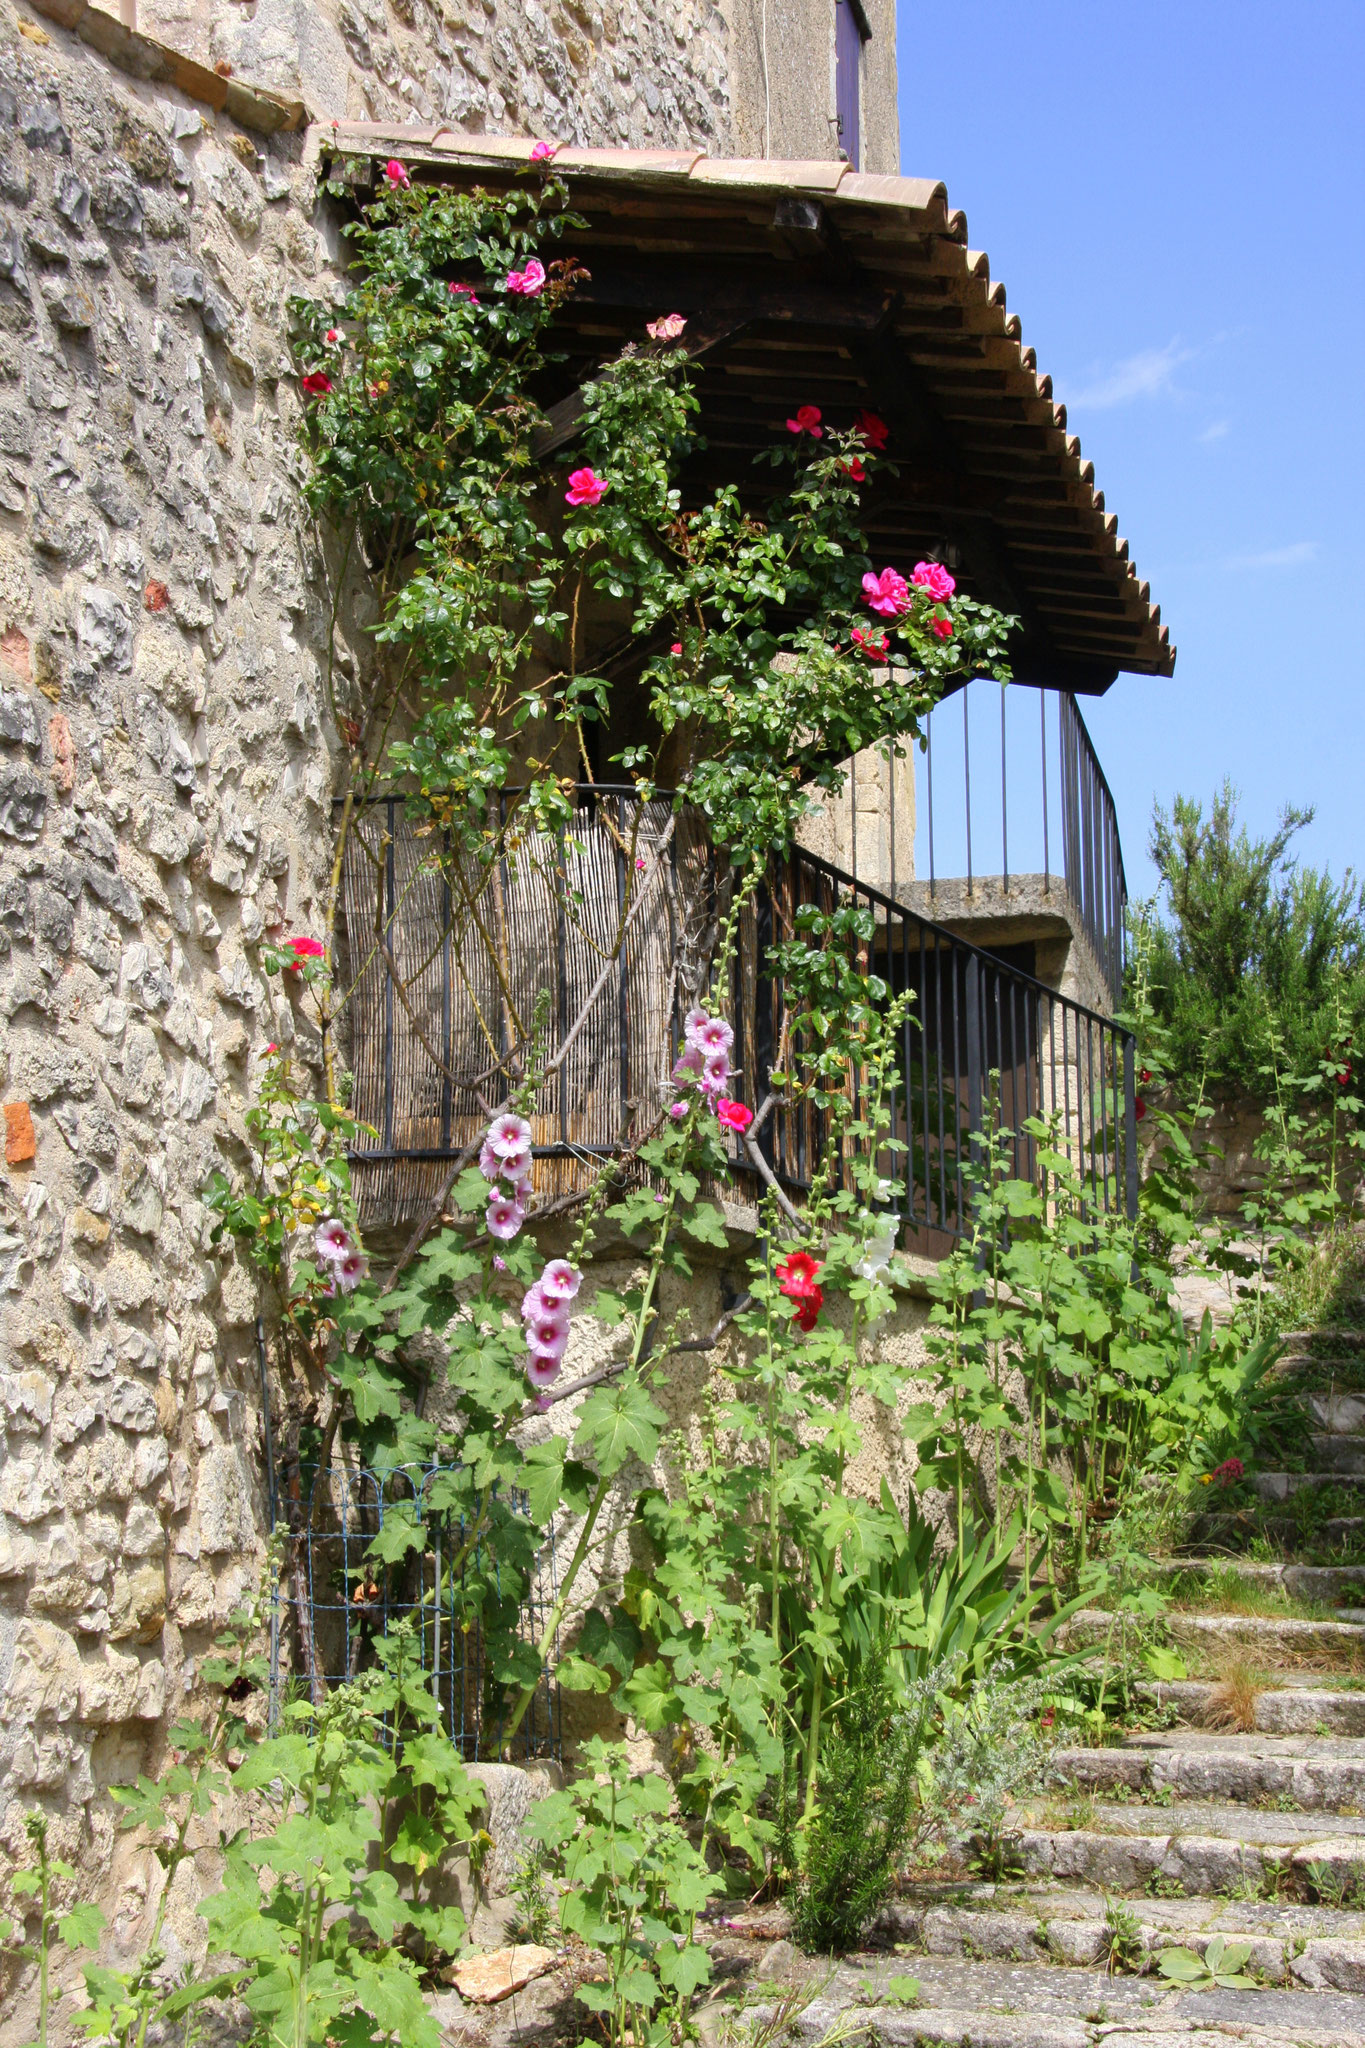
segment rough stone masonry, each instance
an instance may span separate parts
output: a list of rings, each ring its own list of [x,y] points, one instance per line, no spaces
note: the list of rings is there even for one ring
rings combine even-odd
[[[289,295],[338,289],[338,222],[318,200],[304,136],[260,137],[181,95],[130,79],[71,33],[0,3],[0,1086],[5,1138],[0,1229],[0,1873],[22,1853],[24,1812],[47,1809],[53,1850],[107,1889],[116,1833],[105,1786],[157,1764],[216,1628],[259,1574],[266,1526],[253,1278],[210,1244],[202,1193],[214,1168],[242,1162],[253,1068],[268,1041],[294,1044],[305,1066],[317,1053],[288,998],[252,964],[259,939],[319,928],[341,762],[322,669],[329,603],[319,538],[300,506],[299,392],[285,344]],[[334,28],[288,0],[259,0],[254,9],[157,13],[140,27],[260,83],[309,92],[320,64],[331,106],[613,142],[731,144],[725,23],[708,3],[458,11],[342,0]],[[370,669],[362,595],[343,621],[336,687],[363,692]],[[121,1874],[119,1909],[135,1917],[146,1872]]]

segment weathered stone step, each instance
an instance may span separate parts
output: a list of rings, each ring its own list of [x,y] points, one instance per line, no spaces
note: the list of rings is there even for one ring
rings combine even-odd
[[[1248,1588],[1281,1593],[1294,1600],[1332,1604],[1353,1592],[1365,1596],[1365,1564],[1329,1565],[1308,1565],[1291,1561],[1279,1562],[1251,1561],[1235,1555],[1213,1556],[1204,1555],[1157,1560],[1152,1567],[1152,1575],[1158,1579],[1211,1582],[1215,1583],[1229,1575]]]
[[[1253,1697],[1254,1732],[1273,1735],[1324,1734],[1335,1736],[1365,1736],[1365,1691],[1339,1691],[1339,1674],[1296,1674],[1294,1685],[1267,1688]],[[1174,1707],[1186,1724],[1198,1727],[1222,1707],[1220,1687],[1213,1681],[1188,1680],[1156,1683],[1141,1690],[1160,1707]]]
[[[1365,1914],[1328,1908],[1233,1902],[1220,1899],[1143,1900],[1129,1909],[1137,1925],[1136,1939],[1153,1964],[1163,1949],[1184,1946],[1201,1955],[1214,1936],[1251,1943],[1249,1970],[1318,1988],[1365,1994]],[[1064,1904],[1042,1890],[1002,1906],[938,1904],[917,1908],[912,1901],[901,1902],[879,1922],[901,1941],[932,1955],[1011,1962],[1048,1961],[1081,1968],[1107,1964],[1114,1934],[1103,1893],[1073,1894]]]
[[[1328,1384],[1327,1386],[1301,1389],[1302,1399],[1311,1418],[1322,1431],[1345,1434],[1365,1433],[1365,1391],[1342,1390]]]
[[[1134,1735],[1117,1748],[1065,1748],[1053,1753],[1051,1779],[1095,1790],[1117,1788],[1156,1793],[1168,1791],[1180,1800],[1227,1800],[1247,1804],[1273,1800],[1291,1801],[1299,1811],[1336,1811],[1365,1804],[1365,1741],[1305,1734],[1283,1737],[1191,1730]]]
[[[1253,1509],[1206,1512],[1195,1517],[1191,1525],[1190,1542],[1201,1545],[1245,1543],[1256,1537],[1264,1537],[1275,1543],[1290,1557],[1305,1540],[1305,1532],[1299,1522],[1289,1516],[1267,1512],[1259,1506]],[[1308,1539],[1316,1546],[1329,1551],[1365,1543],[1365,1516],[1332,1516],[1315,1524]]]
[[[1311,1657],[1317,1664],[1365,1669],[1365,1623],[1271,1617],[1191,1614],[1172,1609],[1162,1619],[1171,1638],[1180,1648],[1204,1653],[1252,1654],[1265,1664]],[[1121,1642],[1125,1639],[1125,1617],[1115,1617],[1101,1610],[1086,1609],[1073,1616],[1064,1631],[1068,1648]]]
[[[1310,1436],[1315,1466],[1322,1471],[1343,1474],[1365,1474],[1365,1433],[1330,1430],[1323,1432],[1314,1432]]]
[[[1308,1489],[1341,1488],[1356,1492],[1365,1487],[1365,1473],[1313,1470],[1294,1472],[1265,1471],[1249,1474],[1245,1481],[1264,1501],[1285,1501],[1295,1493]]]
[[[815,2045],[838,2030],[838,2039],[872,2040],[897,2048],[1099,2048],[1227,2048],[1234,2042],[1262,2048],[1365,2048],[1365,1997],[1331,1990],[1275,1987],[1242,1991],[1187,1991],[1148,1976],[1109,1975],[1107,1971],[1038,1963],[1020,1964],[926,1956],[868,1967],[846,1962],[794,2019],[790,2033],[796,2041]],[[890,1976],[911,1973],[920,1981],[920,2000],[914,2008],[880,2002]],[[769,2030],[778,2008],[767,2004],[746,2009],[740,2022],[744,2030]]]

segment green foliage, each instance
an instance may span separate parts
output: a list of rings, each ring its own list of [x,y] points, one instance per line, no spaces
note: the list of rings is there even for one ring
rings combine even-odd
[[[934,1698],[926,1685],[906,1689],[893,1682],[888,1647],[883,1645],[882,1657],[864,1659],[855,1669],[843,1695],[834,1706],[822,1759],[818,1801],[806,1824],[793,1900],[795,1934],[804,1949],[817,1952],[841,1952],[856,1945],[862,1928],[887,1898],[913,1835],[919,1806],[918,1764],[930,1730]]]
[[[560,1907],[560,1925],[606,1956],[608,1982],[580,1984],[578,2001],[602,2016],[613,2048],[632,2043],[661,2048],[675,2040],[695,1992],[711,1980],[710,1955],[694,1940],[697,1916],[721,1885],[682,1827],[668,1815],[672,1794],[667,1780],[658,1774],[632,1775],[625,1746],[592,1738],[581,1750],[586,1772],[567,1791],[552,1794],[537,1805],[528,1826],[550,1853],[566,1888]]]
[[[1237,793],[1226,782],[1206,814],[1200,801],[1177,796],[1170,814],[1156,808],[1148,851],[1163,881],[1166,917],[1153,921],[1152,996],[1157,1015],[1170,1034],[1170,1075],[1188,1089],[1235,1086],[1263,1098],[1272,1043],[1278,1045],[1284,1071],[1295,1076],[1315,1075],[1324,1059],[1337,1059],[1337,1071],[1350,1066],[1365,1039],[1365,889],[1349,871],[1338,884],[1324,871],[1300,866],[1288,847],[1314,813],[1288,806],[1272,835],[1254,838],[1237,819]]]
[[[1207,1943],[1202,1957],[1186,1947],[1168,1948],[1162,1951],[1158,1966],[1161,1976],[1190,1989],[1217,1988],[1258,1988],[1256,1978],[1245,1973],[1245,1966],[1251,1955],[1252,1944],[1248,1942],[1229,1943],[1222,1936],[1213,1936]]]

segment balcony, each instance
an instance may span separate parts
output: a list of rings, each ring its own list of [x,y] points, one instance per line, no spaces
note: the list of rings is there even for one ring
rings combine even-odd
[[[502,798],[501,857],[482,869],[408,816],[401,796],[371,802],[354,825],[343,860],[341,970],[347,987],[355,1114],[377,1134],[352,1154],[361,1219],[370,1229],[402,1225],[438,1204],[452,1167],[525,1071],[544,1071],[532,1117],[537,1199],[549,1202],[582,1189],[597,1165],[643,1139],[663,1115],[685,1010],[707,990],[718,925],[729,905],[733,870],[710,842],[701,814],[662,792],[643,802],[632,787],[580,786],[570,823],[552,833],[522,827],[514,791]],[[914,999],[903,1030],[891,1128],[908,1150],[883,1162],[888,1177],[904,1183],[891,1205],[911,1246],[937,1256],[969,1223],[968,1167],[991,1117],[1012,1133],[1013,1173],[1035,1177],[1035,1144],[1021,1128],[1027,1117],[1053,1116],[1099,1207],[1136,1199],[1136,1145],[1132,1041],[1109,1017],[925,915],[914,874],[886,890],[801,847],[772,860],[759,893],[742,911],[729,1000],[743,1098],[757,1105],[788,1052],[794,1018],[770,962],[774,945],[794,935],[797,909],[857,906],[868,913],[857,963]],[[761,1133],[761,1158],[732,1138],[729,1177],[715,1192],[751,1201],[767,1171],[797,1201],[826,1143],[825,1117],[808,1104],[779,1106]]]

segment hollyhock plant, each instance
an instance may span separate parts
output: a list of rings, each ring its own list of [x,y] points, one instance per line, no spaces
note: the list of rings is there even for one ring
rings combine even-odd
[[[322,397],[331,393],[334,387],[329,376],[321,370],[316,370],[303,376],[301,380],[302,389],[311,398]]]
[[[538,258],[530,258],[522,271],[510,270],[505,281],[505,290],[512,295],[530,297],[538,296],[544,288],[547,278],[545,268]]]
[[[869,448],[878,451],[884,450],[889,436],[889,430],[887,424],[881,417],[866,409],[861,409],[855,417],[855,429]]]
[[[945,603],[954,595],[956,588],[955,578],[941,563],[922,561],[915,565],[911,579],[916,586],[926,589],[935,604]]]
[[[324,1221],[318,1228],[315,1235],[315,1246],[320,1257],[329,1262],[336,1262],[349,1256],[355,1248],[351,1236],[344,1223],[339,1219],[332,1218]]]
[[[686,318],[676,313],[672,313],[646,324],[646,332],[652,340],[665,342],[677,340],[682,334],[687,324]]]
[[[911,609],[912,600],[908,584],[903,576],[893,568],[887,566],[878,577],[869,571],[863,575],[862,586],[868,606],[880,615],[893,618],[901,616]]]
[[[821,408],[808,404],[799,407],[794,418],[788,418],[786,424],[789,431],[796,435],[808,435],[816,439],[823,438],[822,416]]]
[[[817,1283],[822,1264],[809,1253],[798,1251],[790,1254],[775,1267],[780,1293],[795,1304],[794,1322],[804,1332],[809,1333],[814,1327],[823,1304],[823,1291]]]
[[[385,167],[385,176],[391,189],[410,189],[411,180],[408,172],[401,161],[393,159],[388,161]]]
[[[525,1213],[520,1204],[509,1195],[495,1194],[488,1204],[485,1217],[487,1233],[501,1241],[509,1241],[516,1236],[525,1220]]]
[[[753,1118],[753,1114],[742,1102],[722,1095],[718,1100],[716,1106],[717,1120],[721,1127],[741,1135],[746,1131]]]
[[[569,1319],[567,1310],[554,1305],[543,1305],[539,1313],[526,1321],[526,1341],[529,1349],[537,1353],[556,1353],[561,1357],[567,1345],[569,1330]]]
[[[549,1303],[570,1301],[577,1296],[581,1285],[581,1276],[569,1261],[559,1258],[551,1261],[547,1264],[538,1283],[542,1298]]]
[[[590,467],[583,467],[569,474],[569,488],[565,494],[565,500],[572,507],[594,507],[598,505],[610,487],[607,480],[598,476]]]

